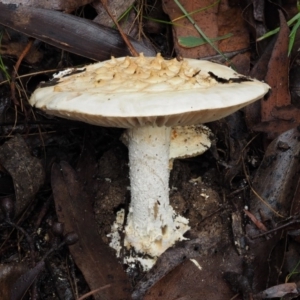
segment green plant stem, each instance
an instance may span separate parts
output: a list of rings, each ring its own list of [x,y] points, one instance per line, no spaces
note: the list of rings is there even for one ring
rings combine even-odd
[[[212,7],[213,7],[218,4],[221,0],[217,0],[217,1],[208,6],[206,6],[206,7],[195,10],[187,14],[190,16],[194,14],[208,9]],[[172,20],[172,22],[178,21],[179,20],[187,16],[185,15],[178,17]]]

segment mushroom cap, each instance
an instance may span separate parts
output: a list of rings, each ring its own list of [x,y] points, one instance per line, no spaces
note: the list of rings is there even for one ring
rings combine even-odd
[[[211,144],[211,140],[212,134],[211,130],[207,127],[203,125],[192,125],[190,126],[176,126],[172,128],[171,134],[171,138],[169,159],[184,158],[193,157],[199,155],[203,153],[210,148]]]
[[[163,59],[159,54],[155,57],[144,57],[141,53],[140,57],[129,57],[117,58],[76,69],[71,69],[55,76],[53,80],[40,86],[33,94],[29,102],[49,114],[65,118],[82,121],[90,124],[113,127],[130,128],[137,126],[174,126],[179,125],[183,126],[209,122],[222,118],[251,103],[261,98],[268,92],[269,88],[267,84],[258,81],[238,74],[230,68],[211,62],[192,59],[185,59],[181,61]]]

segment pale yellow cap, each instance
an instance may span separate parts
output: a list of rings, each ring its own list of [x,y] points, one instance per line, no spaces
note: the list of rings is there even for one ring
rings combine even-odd
[[[123,57],[90,65],[80,69],[73,69],[58,74],[52,82],[42,85],[33,94],[30,100],[30,104],[52,115],[102,126],[127,128],[150,125],[157,126],[182,126],[210,122],[224,117],[264,96],[270,88],[267,84],[246,77],[225,66],[210,62],[192,59],[185,59],[181,61],[163,59],[159,54],[155,57],[144,57],[141,53],[140,57]]]

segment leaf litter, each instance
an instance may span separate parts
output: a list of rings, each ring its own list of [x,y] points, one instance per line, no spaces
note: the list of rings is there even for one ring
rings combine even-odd
[[[156,48],[167,56],[172,56],[172,42],[177,56],[203,58],[222,61],[224,54],[239,72],[266,81],[273,87],[269,97],[252,107],[245,109],[245,121],[242,113],[210,125],[216,137],[210,152],[198,157],[175,162],[170,181],[171,200],[175,209],[190,219],[193,229],[187,235],[189,240],[176,245],[161,256],[154,268],[145,274],[138,268],[126,273],[108,245],[110,227],[119,208],[127,209],[129,197],[128,182],[127,150],[119,140],[122,131],[60,121],[40,114],[33,115],[26,103],[23,108],[7,104],[9,90],[4,84],[0,86],[4,105],[1,111],[2,139],[0,149],[0,197],[7,197],[14,202],[14,230],[6,219],[5,201],[1,201],[1,260],[2,274],[9,269],[9,280],[0,275],[1,290],[4,300],[16,284],[21,298],[27,290],[34,298],[39,293],[48,300],[54,286],[69,293],[71,299],[92,290],[111,285],[92,295],[96,299],[228,299],[238,293],[245,299],[297,296],[297,252],[286,252],[297,246],[299,237],[297,232],[299,209],[299,157],[298,104],[291,100],[289,92],[289,70],[297,65],[297,52],[293,48],[288,59],[288,29],[286,22],[298,13],[295,0],[281,7],[271,2],[251,1],[246,5],[238,1],[205,1],[200,8],[193,1],[179,1],[186,11],[190,12],[194,21],[222,53],[221,57],[207,44],[188,48],[180,46],[179,39],[199,35],[189,20],[185,18],[176,3],[166,0],[161,7],[152,5],[160,11],[156,15],[163,16],[162,7],[172,21],[172,37],[167,19],[156,27],[156,35],[150,37]],[[9,8],[2,0],[0,9],[1,24],[21,33],[20,45],[24,45],[24,34],[49,42],[52,38],[51,46],[38,42],[38,48],[42,55],[37,56],[38,63],[31,61],[22,64],[18,75],[26,74],[31,67],[37,72],[87,61],[72,54],[62,54],[58,47],[94,59],[107,59],[110,54],[121,56],[129,53],[123,46],[119,48],[120,36],[109,28],[91,26],[89,21],[79,17],[43,9],[57,9],[53,7]],[[69,252],[66,247],[56,249],[57,241],[51,226],[58,221],[64,224],[64,234],[76,231],[79,241],[68,247],[76,266],[62,266],[71,284],[63,286],[57,281],[50,281],[51,273],[43,262],[60,265]],[[57,28],[64,22],[71,28],[74,23],[80,30],[93,29],[85,43],[80,38],[58,30],[54,40],[49,25],[38,26],[44,18],[55,20]],[[26,97],[39,81],[48,79],[47,75],[28,76],[17,80],[17,98]],[[15,48],[2,48],[0,53],[3,57],[2,63],[12,67],[11,57],[21,55]],[[256,44],[251,43],[270,29],[280,26],[279,35]],[[68,12],[78,6],[80,2],[69,1],[60,4],[58,9]],[[33,22],[25,18],[10,18],[21,11],[28,15],[42,14]],[[133,46],[138,45],[150,53],[155,53],[154,48],[133,40]],[[29,285],[18,286],[21,276],[27,276]],[[142,12],[138,4],[133,11],[141,13],[149,12],[149,6]],[[94,49],[90,54],[83,44],[89,44]],[[286,15],[278,14],[277,8],[284,8]],[[26,235],[35,242],[32,248]],[[102,42],[103,52],[96,50]],[[227,39],[217,39],[230,33]],[[43,258],[49,251],[53,251],[49,257]],[[95,39],[97,30],[102,36]],[[110,52],[109,40],[114,44]],[[150,17],[155,20],[155,9]],[[11,43],[6,35],[5,44]],[[296,34],[295,49],[299,40]],[[20,24],[25,21],[27,28]]]

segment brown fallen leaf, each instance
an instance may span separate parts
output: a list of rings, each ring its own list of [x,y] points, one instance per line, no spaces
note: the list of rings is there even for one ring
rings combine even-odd
[[[271,91],[268,97],[261,102],[261,122],[252,127],[254,131],[261,131],[267,133],[268,139],[273,139],[281,133],[297,126],[300,124],[299,109],[291,104],[291,98],[289,88],[289,57],[287,56],[289,39],[289,28],[281,11],[279,11],[280,21],[280,31],[273,49],[268,66],[268,71],[265,78],[266,82],[271,86]]]
[[[224,270],[231,265],[231,270],[236,270],[236,267],[240,259],[234,250],[231,249],[232,254],[229,258],[226,253],[217,253],[197,258],[192,261],[188,260],[178,266],[154,286],[146,295],[142,300],[163,300],[186,299],[190,300],[209,299],[219,300],[230,299],[235,295],[224,280],[222,274]]]
[[[4,143],[0,148],[0,163],[12,177],[14,183],[15,197],[16,198],[15,209],[16,215],[19,215],[29,204],[31,202],[41,186],[44,182],[45,175],[43,167],[40,160],[32,156],[24,140],[19,134]]]
[[[12,263],[8,264],[1,264],[0,267],[0,299],[3,300],[10,300],[11,298],[11,289],[17,279],[29,269],[27,265],[23,263]]]
[[[186,260],[191,259],[197,258],[203,250],[199,239],[194,239],[196,240],[184,241],[176,244],[176,246],[168,249],[159,257],[154,267],[148,271],[142,279],[135,287],[135,289],[132,295],[132,299],[141,299],[148,290],[156,283],[172,270]]]
[[[269,122],[262,122],[258,123],[256,126],[253,126],[253,130],[259,132],[264,132],[268,134],[267,136],[270,140],[271,139],[279,135],[280,133],[291,130],[291,129],[296,127],[300,125],[300,121],[298,116],[296,120],[291,117],[295,114],[299,114],[300,110],[294,107],[292,109],[293,111],[288,119],[288,120],[281,119],[282,115],[278,119],[267,121]],[[277,109],[276,108],[272,110],[272,114],[276,115],[277,113],[276,114]]]
[[[214,0],[207,0],[197,1],[181,0],[180,2],[187,12],[194,12],[201,9],[202,10],[192,14],[191,16],[208,38],[216,38],[231,33],[232,37],[213,43],[223,52],[230,52],[247,48],[249,47],[249,39],[247,29],[243,20],[241,7],[237,5],[229,5],[228,0],[218,2]],[[185,37],[190,36],[201,37],[189,20],[185,17],[181,18],[183,14],[175,2],[170,0],[163,0],[163,9],[169,16],[171,20],[175,20],[173,28],[174,36],[174,46],[177,54],[183,57],[196,58],[201,58],[216,55],[216,51],[208,44],[192,48],[185,48],[181,46],[178,41],[179,37]]]
[[[255,78],[259,80],[263,80],[266,76],[268,70],[268,66],[270,58],[271,57],[273,48],[276,41],[274,38],[268,45],[263,53],[256,63],[253,67],[250,73],[250,77]],[[244,108],[243,110],[245,114],[245,119],[248,129],[253,130],[254,126],[255,126],[261,122],[261,101],[256,101],[256,102],[249,105]]]
[[[277,107],[277,108],[291,104],[289,90],[289,59],[287,55],[288,51],[289,35],[290,31],[283,14],[280,10],[279,12],[280,20],[280,30],[275,44],[273,50],[269,63],[268,67],[268,71],[265,80],[270,85],[271,89],[270,96],[266,100],[261,102],[262,105],[261,110],[261,119],[263,122],[268,121],[274,119],[272,112],[273,108]]]
[[[91,200],[83,190],[83,187],[78,178],[75,171],[65,162],[61,162],[60,165],[56,164],[53,165],[51,179],[54,199],[59,222],[64,223],[66,232],[75,231],[79,237],[79,242],[69,248],[71,253],[77,265],[82,272],[91,290],[93,290],[111,283],[111,287],[100,292],[94,295],[95,299],[109,299],[113,300],[122,299],[130,299],[129,294],[131,288],[125,273],[118,262],[112,249],[105,245],[98,234],[91,204]]]

